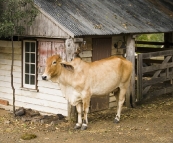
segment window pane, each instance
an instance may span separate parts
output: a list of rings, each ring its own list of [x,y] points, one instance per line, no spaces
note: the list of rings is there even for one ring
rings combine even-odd
[[[31,64],[31,73],[34,74],[35,74],[35,65]]]
[[[25,42],[25,52],[29,52],[30,50],[30,43],[29,42]]]
[[[35,52],[35,43],[32,42],[31,45],[31,52]]]
[[[29,73],[29,64],[25,64],[25,73]]]
[[[29,62],[29,53],[25,53],[25,62]]]
[[[35,63],[35,54],[31,54],[31,63]]]
[[[35,76],[33,75],[29,76],[31,77],[31,83],[29,84],[34,85],[35,83]]]
[[[29,84],[29,75],[25,74],[25,84]]]

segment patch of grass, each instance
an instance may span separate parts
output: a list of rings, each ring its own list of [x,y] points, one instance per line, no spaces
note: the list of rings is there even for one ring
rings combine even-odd
[[[26,133],[22,135],[21,138],[21,139],[25,140],[29,140],[33,139],[37,137],[35,134],[30,134]]]

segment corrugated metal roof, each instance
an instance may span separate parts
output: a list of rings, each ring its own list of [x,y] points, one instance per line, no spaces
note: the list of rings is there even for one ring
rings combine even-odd
[[[95,35],[112,35],[124,33],[143,33],[166,32],[173,32],[173,0],[35,0],[36,5],[62,25],[74,34],[74,36]]]

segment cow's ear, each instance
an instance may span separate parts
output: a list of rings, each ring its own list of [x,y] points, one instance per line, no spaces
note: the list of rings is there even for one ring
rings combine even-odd
[[[74,67],[71,65],[65,62],[61,62],[61,64],[60,62],[61,66],[68,70],[73,72],[74,71]]]

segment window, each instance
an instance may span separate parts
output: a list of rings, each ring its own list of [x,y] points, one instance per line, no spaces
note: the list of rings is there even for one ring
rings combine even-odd
[[[26,88],[36,89],[36,41],[23,41],[23,87]]]

